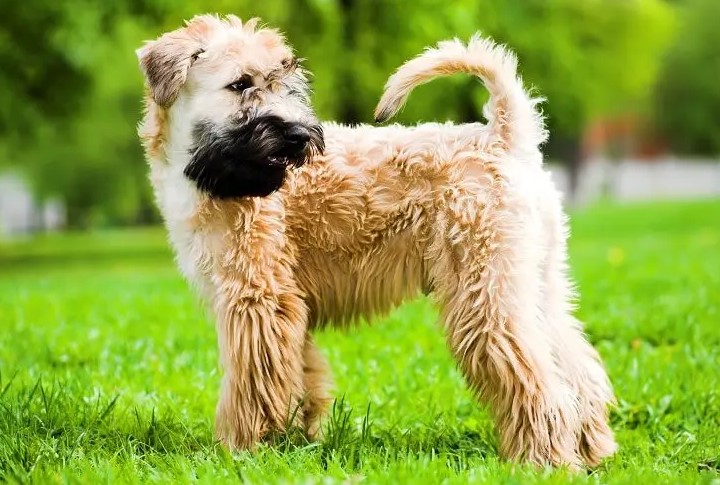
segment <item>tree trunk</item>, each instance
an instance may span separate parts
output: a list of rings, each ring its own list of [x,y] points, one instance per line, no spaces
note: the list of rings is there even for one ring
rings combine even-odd
[[[583,162],[583,157],[581,141],[578,136],[568,140],[567,149],[566,160],[568,172],[568,198],[572,200],[576,199],[578,189],[580,172]]]
[[[576,135],[552,135],[546,151],[550,158],[557,159],[566,168],[568,176],[568,184],[566,198],[569,202],[576,199],[579,183],[580,173],[584,160],[581,137]]]

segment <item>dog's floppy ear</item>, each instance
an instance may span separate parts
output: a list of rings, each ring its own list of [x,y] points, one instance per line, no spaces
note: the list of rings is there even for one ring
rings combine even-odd
[[[203,51],[202,44],[198,39],[191,35],[184,29],[165,34],[156,40],[147,43],[136,51],[141,67],[146,79],[153,100],[162,107],[169,107],[174,101],[187,78],[188,70],[192,64]]]

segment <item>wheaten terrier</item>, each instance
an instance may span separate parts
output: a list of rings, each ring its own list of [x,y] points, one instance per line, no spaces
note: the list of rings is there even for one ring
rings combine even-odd
[[[507,458],[574,467],[596,464],[616,449],[606,409],[614,397],[604,369],[572,313],[573,292],[566,265],[566,225],[560,197],[543,166],[539,146],[546,136],[536,100],[528,96],[516,74],[516,62],[510,52],[476,36],[466,45],[458,41],[443,42],[404,65],[391,77],[376,112],[378,120],[387,120],[398,110],[414,87],[439,76],[462,72],[480,77],[491,94],[485,113],[488,123],[355,126],[319,123],[309,102],[306,75],[280,33],[234,17],[200,16],[137,50],[147,84],[146,114],[139,131],[151,166],[151,179],[181,270],[213,308],[224,375],[216,416],[216,435],[232,447],[249,447],[268,434],[301,422],[313,436],[330,401],[328,365],[313,343],[311,332],[326,325],[344,325],[363,317],[375,317],[423,291],[438,302],[449,346],[472,390],[490,406],[497,423],[501,454]]]

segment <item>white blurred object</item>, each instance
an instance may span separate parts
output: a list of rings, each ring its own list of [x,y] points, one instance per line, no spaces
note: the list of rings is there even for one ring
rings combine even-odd
[[[36,201],[28,184],[17,174],[7,172],[0,175],[0,235],[7,236],[21,235],[39,231],[50,231],[64,228],[66,221],[65,207],[61,200],[53,199],[40,204]]]
[[[647,200],[706,198],[720,197],[720,161],[702,159],[685,160],[669,157],[649,160],[639,160],[627,159],[615,162],[599,158],[589,160],[582,167],[579,174],[577,191],[571,202],[575,205],[581,205],[592,202],[603,196],[619,202]],[[569,188],[569,180],[567,168],[557,165],[548,165],[558,188],[567,195]]]

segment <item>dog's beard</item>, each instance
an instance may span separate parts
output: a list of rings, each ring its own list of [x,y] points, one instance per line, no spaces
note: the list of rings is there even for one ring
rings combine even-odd
[[[183,173],[195,183],[199,190],[221,199],[244,197],[264,197],[280,189],[284,182],[288,168],[299,167],[323,151],[324,143],[322,127],[318,124],[302,126],[309,132],[310,138],[304,148],[300,149],[288,142],[284,135],[291,124],[276,116],[260,116],[249,119],[229,128],[220,128],[209,122],[201,122],[196,125],[193,134],[194,144],[191,150],[192,158]]]

